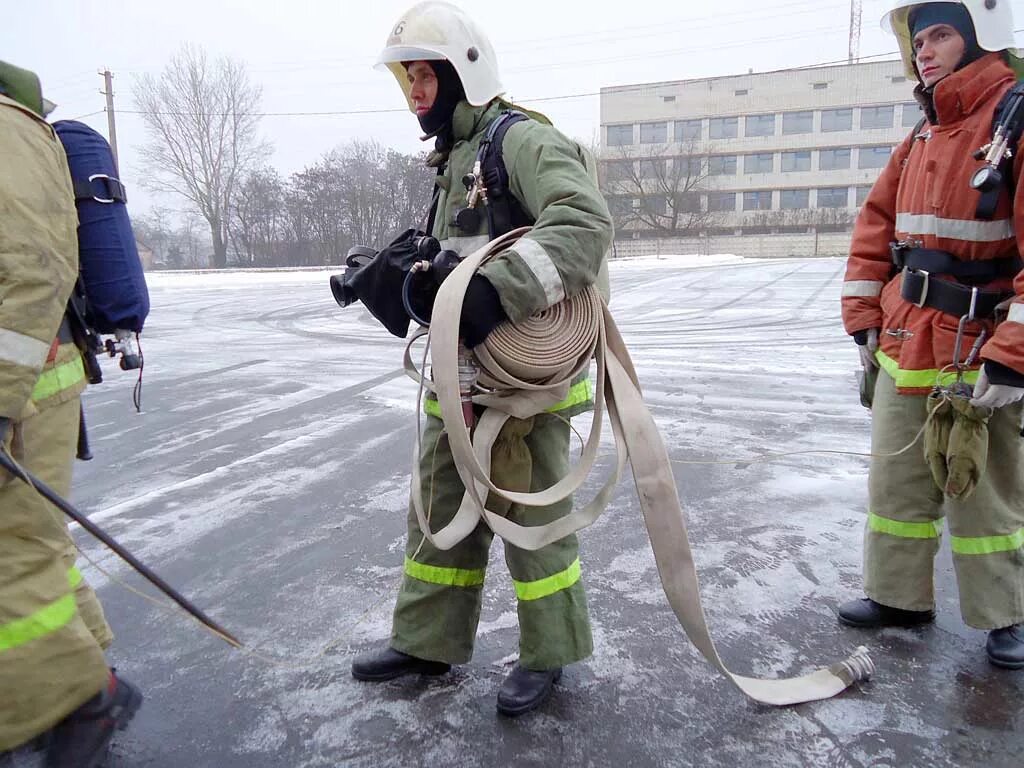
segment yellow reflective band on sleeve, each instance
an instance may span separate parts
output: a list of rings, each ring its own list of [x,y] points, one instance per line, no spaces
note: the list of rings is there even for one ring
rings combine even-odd
[[[545,410],[545,412],[553,413],[586,403],[592,398],[591,388],[589,379],[584,379],[571,387],[566,398]],[[438,401],[431,397],[425,397],[423,406],[425,414],[438,418],[442,418],[441,411]]]
[[[879,516],[873,513],[868,514],[868,524],[871,531],[904,538],[924,539],[939,538],[942,532],[942,519],[930,522],[922,523],[905,522],[897,521]]]
[[[75,596],[72,592],[50,603],[26,617],[0,625],[0,652],[14,649],[59,630],[69,623],[75,615],[77,609]],[[68,580],[70,589],[74,590],[82,580],[81,573],[73,566],[68,572]]]
[[[876,358],[880,365],[894,380],[897,388],[930,388],[939,383],[946,385],[954,383],[956,379],[956,371],[942,373],[937,369],[907,370],[901,369],[897,362],[879,349],[876,353]],[[979,370],[972,370],[964,373],[964,381],[969,384],[976,384],[979,374]]]
[[[951,536],[950,539],[952,551],[957,554],[970,555],[981,555],[1014,551],[1024,546],[1024,527],[1012,534],[982,537],[965,537]]]
[[[522,601],[531,601],[543,598],[569,588],[579,581],[581,574],[581,565],[578,557],[568,568],[551,576],[536,581],[524,582],[513,580],[515,591],[518,599]]]
[[[485,569],[462,569],[422,564],[406,557],[404,568],[405,573],[409,576],[423,582],[447,586],[471,587],[480,586],[484,583]]]
[[[63,390],[80,384],[86,377],[83,361],[79,355],[75,358],[42,373],[36,383],[31,396],[33,401],[42,401],[57,394]]]

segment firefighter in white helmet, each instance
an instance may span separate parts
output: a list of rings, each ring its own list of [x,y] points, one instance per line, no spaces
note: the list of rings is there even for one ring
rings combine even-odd
[[[1009,0],[973,0],[918,3],[901,1],[884,19],[898,40],[907,73],[918,82],[915,93],[925,117],[896,150],[871,191],[856,222],[841,300],[845,327],[859,345],[867,380],[878,375],[871,392],[873,458],[869,478],[869,510],[865,536],[864,577],[866,597],[839,606],[840,621],[858,627],[922,624],[934,619],[933,563],[945,517],[948,524],[964,622],[989,632],[986,647],[989,661],[1003,668],[1024,669],[1024,440],[1020,436],[1024,387],[1024,277],[1020,255],[1024,228],[1020,146],[1012,147],[1012,159],[999,159],[1005,182],[993,188],[988,210],[972,180],[986,164],[973,153],[991,143],[994,119],[1017,80],[1012,18]],[[973,398],[951,389],[945,395],[976,439],[961,444],[967,463],[926,461],[920,449],[896,453],[922,432],[928,418],[928,395],[947,380],[984,332],[979,356],[963,377],[973,388]],[[974,467],[970,476],[961,476],[963,466]]]
[[[496,236],[518,226],[530,224],[533,230],[480,269],[468,286],[461,321],[461,337],[468,348],[476,347],[501,321],[519,322],[606,278],[605,256],[612,237],[611,216],[588,168],[586,151],[554,129],[543,116],[531,113],[511,123],[492,46],[478,26],[458,8],[445,2],[423,2],[410,9],[394,26],[379,61],[394,74],[426,138],[436,139],[436,150],[427,163],[440,169],[432,231],[442,248],[466,256]],[[412,673],[440,674],[471,659],[492,532],[483,522],[466,540],[443,552],[425,541],[411,508],[403,581],[397,602],[389,648],[357,659],[351,669],[357,680],[381,681]],[[505,543],[505,556],[518,601],[520,635],[519,662],[498,690],[498,712],[513,717],[537,708],[548,696],[563,667],[592,654],[592,637],[575,534],[531,553]],[[551,486],[569,472],[569,417],[591,407],[589,383],[584,376],[575,381],[565,401],[528,420],[510,419],[492,450],[492,474],[505,478],[501,486],[528,491]],[[427,398],[421,461],[422,495],[431,508],[430,521],[442,527],[454,517],[464,492],[443,433],[437,401]],[[511,504],[499,511],[521,525],[540,525],[569,513],[571,499],[540,509]],[[469,205],[463,183],[480,158],[488,191],[486,207]]]

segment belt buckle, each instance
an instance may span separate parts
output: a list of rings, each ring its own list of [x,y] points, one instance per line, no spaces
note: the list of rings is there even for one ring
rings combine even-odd
[[[923,285],[922,285],[918,300],[913,302],[917,307],[924,308],[930,284],[930,273],[925,270],[912,270],[908,267],[904,268],[905,273],[911,273],[923,276]]]

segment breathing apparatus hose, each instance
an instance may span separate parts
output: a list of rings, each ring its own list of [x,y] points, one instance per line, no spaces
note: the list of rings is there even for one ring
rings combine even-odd
[[[418,456],[413,456],[413,503],[422,534],[438,549],[448,550],[471,533],[482,518],[504,540],[526,550],[536,550],[593,523],[603,510],[629,461],[662,584],[669,602],[685,632],[704,657],[747,696],[759,702],[780,706],[833,697],[856,681],[868,679],[875,669],[865,647],[858,647],[849,658],[806,675],[788,679],[761,679],[736,675],[726,668],[710,635],[700,598],[699,582],[667,450],[651,414],[643,402],[638,377],[622,337],[598,292],[592,287],[516,325],[502,324],[474,351],[481,369],[480,380],[484,393],[473,396],[473,402],[486,407],[472,434],[463,419],[458,380],[459,319],[466,289],[475,270],[529,230],[524,227],[497,238],[465,259],[440,286],[434,305],[430,328],[421,330],[409,342],[404,360],[409,375],[436,394],[457,471],[466,489],[460,508],[450,523],[437,531],[431,531],[423,507]],[[530,418],[565,398],[572,380],[590,367],[591,358],[597,361],[597,380],[592,426],[579,462],[567,476],[549,488],[528,494],[498,487],[490,478],[491,447],[508,418]],[[591,502],[559,519],[541,526],[521,526],[484,508],[488,492],[525,506],[548,506],[580,489],[596,461],[605,409],[615,438],[617,458],[613,471]],[[412,360],[411,345],[429,333],[433,382],[420,374]]]

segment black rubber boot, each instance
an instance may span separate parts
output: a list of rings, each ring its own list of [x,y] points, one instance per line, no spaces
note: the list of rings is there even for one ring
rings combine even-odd
[[[986,652],[991,663],[999,667],[1010,669],[1024,669],[1024,624],[1017,624],[1003,628],[992,630],[989,633],[986,644]]]
[[[863,628],[874,628],[890,626],[897,626],[905,627],[929,623],[935,619],[935,611],[910,611],[886,606],[868,598],[863,598],[842,604],[838,610],[838,618],[841,623],[851,626]]]
[[[44,736],[43,741],[46,745],[46,768],[99,768],[107,758],[111,740],[116,730],[124,730],[142,705],[143,695],[138,688],[120,677],[112,670],[108,687],[69,715]]]
[[[446,663],[421,659],[388,647],[382,651],[377,651],[363,655],[353,661],[351,669],[353,677],[358,680],[375,682],[391,680],[409,674],[422,674],[432,676],[442,675],[450,671],[451,665]]]
[[[539,671],[530,670],[517,663],[512,671],[503,682],[497,697],[497,711],[506,716],[515,717],[536,709],[549,697],[555,683],[561,678],[562,668]]]

